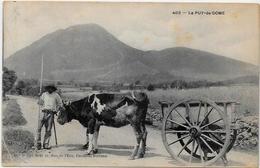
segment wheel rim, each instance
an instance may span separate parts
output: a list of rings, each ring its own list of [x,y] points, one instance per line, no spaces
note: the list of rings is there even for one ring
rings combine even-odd
[[[176,103],[170,108],[163,120],[162,136],[164,145],[166,149],[172,157],[184,164],[190,164],[209,165],[213,163],[217,160],[224,155],[227,150],[229,144],[230,136],[230,126],[228,122],[227,118],[222,110],[213,102],[207,99],[190,99],[186,100],[183,100]]]

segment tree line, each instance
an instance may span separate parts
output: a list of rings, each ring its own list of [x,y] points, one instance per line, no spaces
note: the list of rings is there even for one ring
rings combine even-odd
[[[70,85],[73,87],[82,88],[87,87],[92,88],[92,90],[115,91],[126,90],[124,89],[133,90],[139,89],[144,90],[153,91],[157,89],[165,89],[163,90],[172,89],[183,89],[204,88],[216,86],[225,86],[240,83],[244,83],[244,81],[249,81],[249,83],[254,83],[258,84],[258,77],[250,76],[245,77],[239,78],[231,80],[222,81],[218,81],[214,82],[205,80],[192,81],[180,80],[180,79],[167,82],[155,83],[146,83],[138,80],[134,82],[126,84],[127,83],[117,83],[115,82],[109,85],[105,85],[105,86],[98,82],[94,83],[83,82],[69,81],[56,81],[56,85]],[[8,91],[11,94],[23,95],[34,96],[38,96],[40,89],[39,84],[39,80],[33,79],[21,79],[17,80],[17,77],[14,71],[8,70],[5,66],[3,69],[3,98]]]

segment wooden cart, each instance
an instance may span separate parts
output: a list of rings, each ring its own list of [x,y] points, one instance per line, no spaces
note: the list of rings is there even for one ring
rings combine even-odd
[[[226,155],[234,145],[237,136],[236,119],[236,107],[239,103],[232,101],[219,101],[215,102],[205,98],[189,99],[185,99],[174,103],[172,102],[158,102],[161,106],[163,119],[162,134],[163,143],[168,152],[173,158],[186,165],[204,165],[204,166],[212,164],[221,158],[225,163],[227,162]]]

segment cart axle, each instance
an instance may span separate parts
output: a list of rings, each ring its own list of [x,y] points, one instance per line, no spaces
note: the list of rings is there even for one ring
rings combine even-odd
[[[201,129],[197,126],[193,126],[189,129],[189,133],[192,138],[198,138],[201,134]]]

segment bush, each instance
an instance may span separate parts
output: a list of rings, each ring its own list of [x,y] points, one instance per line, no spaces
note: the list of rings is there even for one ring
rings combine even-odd
[[[155,89],[154,85],[150,84],[147,86],[147,90],[150,91],[154,91]]]
[[[4,67],[3,70],[3,80],[2,78],[3,84],[3,97],[5,97],[5,93],[9,91],[13,86],[17,78],[16,73],[14,71],[10,70],[7,69],[9,68]]]
[[[40,90],[39,86],[29,86],[31,87],[27,87],[25,90],[25,93],[23,94],[30,96],[38,96],[39,94],[39,90]]]
[[[26,130],[16,129],[9,129],[4,132],[4,137],[3,137],[6,144],[6,146],[11,154],[18,153],[22,153],[26,152],[32,148],[34,144],[34,137],[32,133]]]
[[[23,90],[26,86],[25,82],[23,80],[19,80],[16,85],[15,87],[16,91],[18,94],[18,95],[22,95],[23,94]]]
[[[22,115],[20,107],[17,103],[16,100],[9,100],[6,107],[3,111],[3,125],[6,126],[12,126],[25,125],[27,122],[23,116]]]
[[[28,96],[38,96],[39,94],[40,89],[38,80],[32,79],[22,79],[24,80],[19,80],[15,86],[16,87],[11,90],[10,91],[11,94],[25,95]]]
[[[239,118],[237,122],[239,127],[238,128],[238,134],[237,139],[234,145],[234,147],[242,149],[248,149],[252,150],[257,149],[258,143],[258,128],[259,130],[258,123],[258,117],[254,116],[249,116],[245,117]]]

